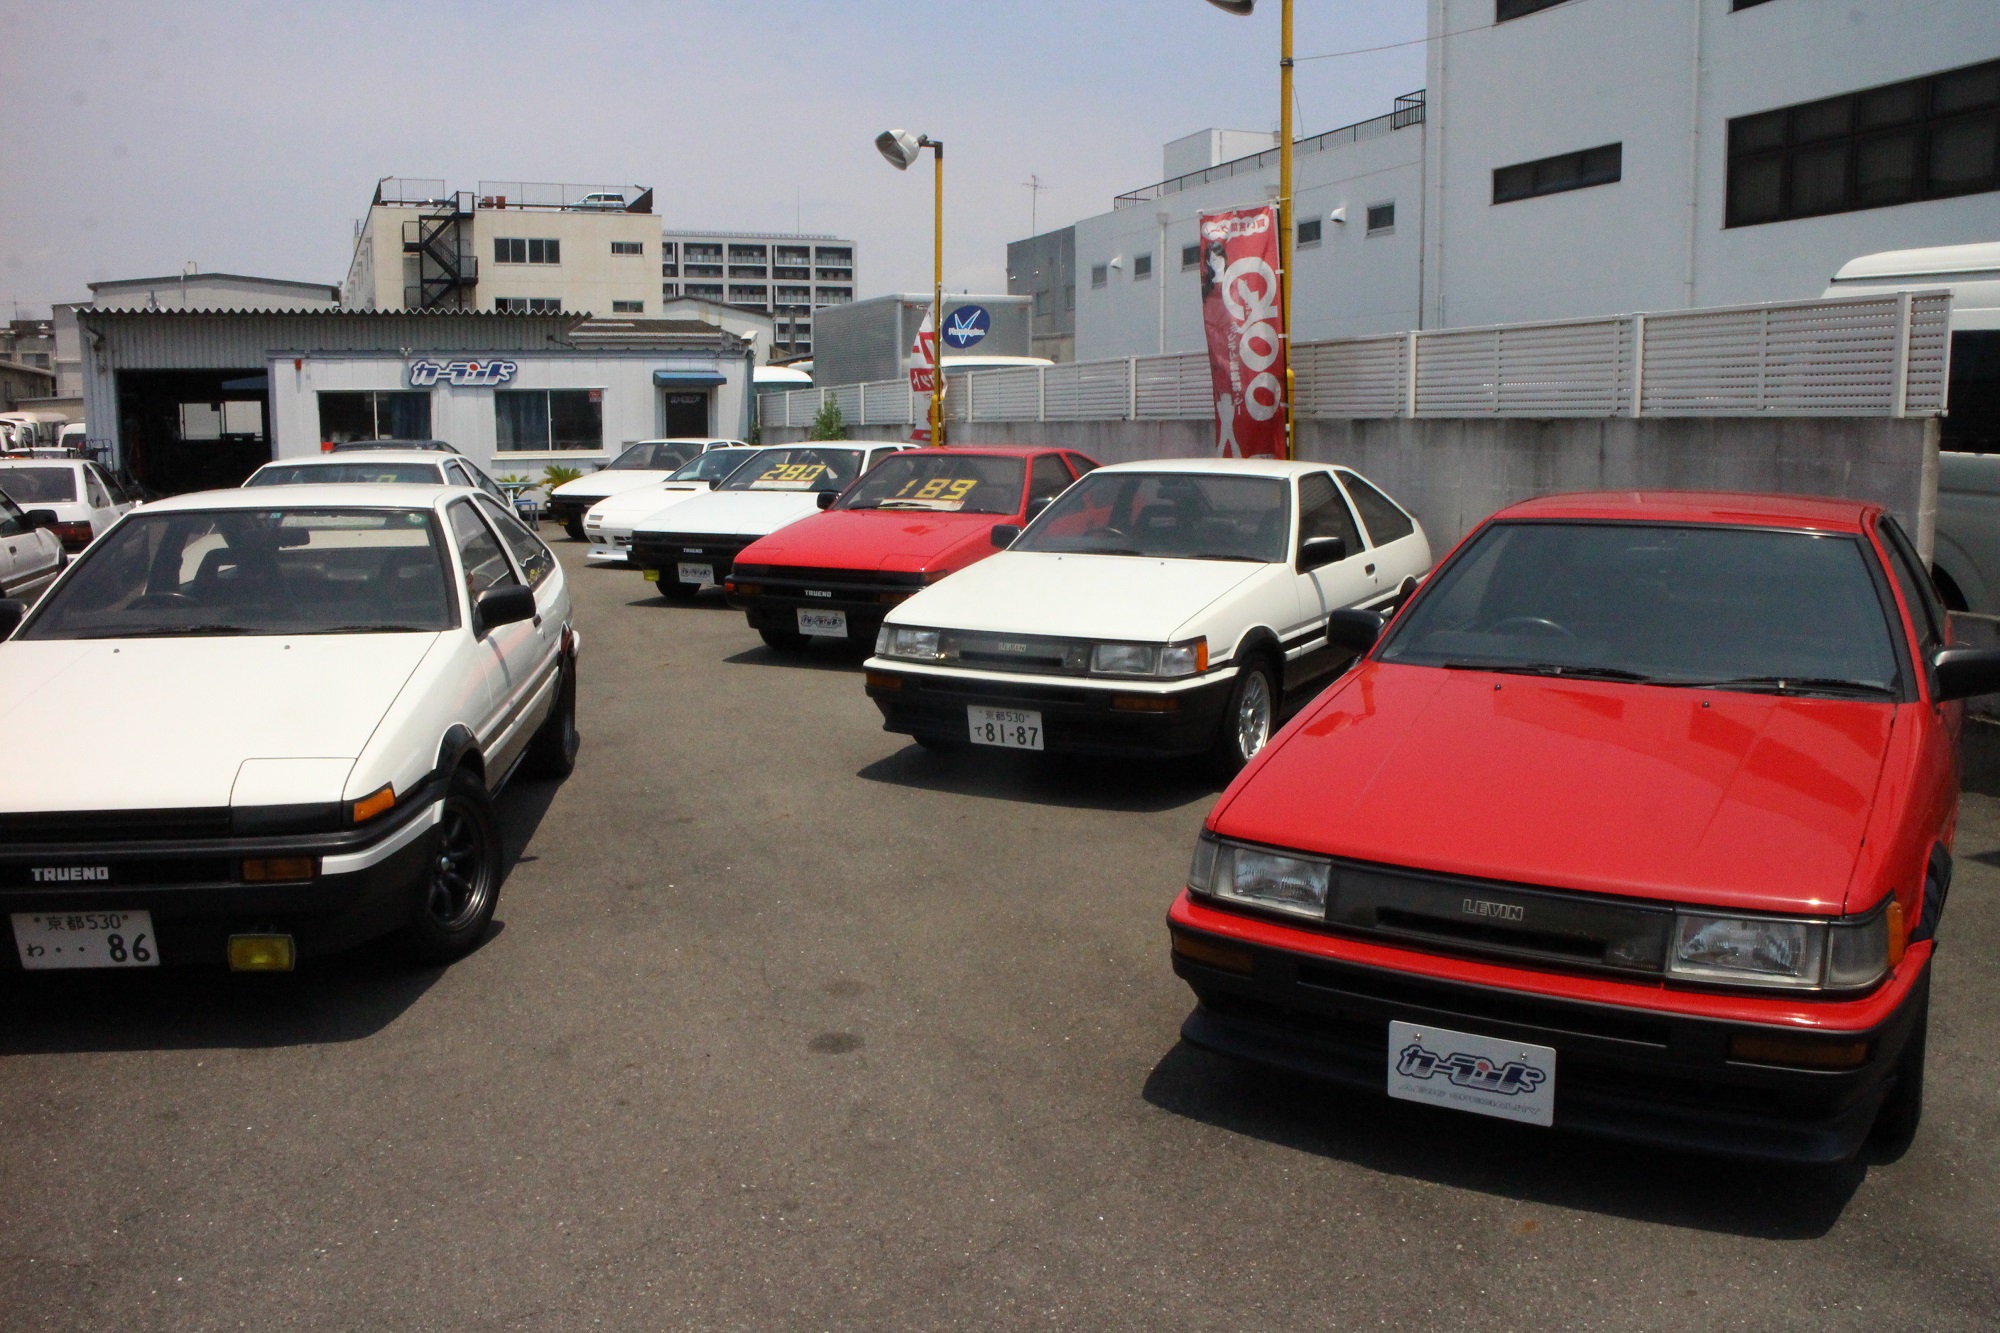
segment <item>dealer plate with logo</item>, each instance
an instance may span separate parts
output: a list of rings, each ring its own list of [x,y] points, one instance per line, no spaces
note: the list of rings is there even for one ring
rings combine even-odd
[[[1004,709],[968,704],[969,739],[975,744],[1038,751],[1044,750],[1042,714],[1036,710]]]
[[[158,953],[149,911],[97,911],[85,912],[15,913],[10,917],[21,965],[26,970],[150,967],[158,965]]]
[[[677,568],[678,579],[680,583],[701,586],[712,585],[715,581],[712,563],[702,563],[680,562]]]
[[[846,638],[848,631],[845,610],[825,610],[810,608],[799,608],[796,613],[799,633],[809,636]]]
[[[1392,1098],[1425,1103],[1543,1126],[1552,1125],[1556,1074],[1556,1051],[1551,1047],[1508,1041],[1429,1026],[1390,1021],[1386,1092]]]

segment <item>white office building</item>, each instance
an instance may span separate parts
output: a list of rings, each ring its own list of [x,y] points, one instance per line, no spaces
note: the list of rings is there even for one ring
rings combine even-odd
[[[666,300],[690,297],[771,315],[773,328],[770,357],[780,360],[812,356],[815,311],[853,301],[855,288],[855,245],[853,240],[820,234],[669,230],[662,234],[661,293]]]
[[[1294,334],[1300,341],[1373,333],[1817,297],[1846,260],[1877,251],[2000,240],[2000,12],[1990,0],[1833,7],[1813,0],[1429,0],[1427,88],[1380,117],[1298,142]],[[1194,247],[1198,214],[1265,201],[1277,193],[1277,153],[1240,134],[1206,130],[1168,145],[1162,182],[1119,196],[1112,210],[1075,224],[1077,360],[1196,350],[1203,346]]]

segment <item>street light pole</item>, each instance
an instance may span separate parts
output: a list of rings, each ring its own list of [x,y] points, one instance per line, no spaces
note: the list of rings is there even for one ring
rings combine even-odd
[[[912,135],[902,129],[890,129],[877,136],[876,145],[883,157],[899,170],[906,170],[920,157],[924,147],[932,150],[934,166],[934,281],[931,319],[936,350],[933,357],[932,384],[929,412],[930,442],[934,448],[944,445],[943,396],[945,385],[942,367],[943,327],[942,296],[943,265],[942,256],[944,229],[942,158],[943,143],[926,135]]]

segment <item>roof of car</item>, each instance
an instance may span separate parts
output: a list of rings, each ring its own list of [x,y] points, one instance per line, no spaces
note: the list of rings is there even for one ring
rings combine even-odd
[[[1026,456],[1053,453],[1073,453],[1077,451],[1066,446],[1033,444],[952,444],[941,448],[924,447],[907,451],[916,456],[938,454],[949,455],[956,454]]]
[[[80,466],[88,460],[62,456],[37,457],[28,455],[14,454],[0,456],[0,467],[15,467]]]
[[[479,494],[469,487],[424,484],[368,483],[242,488],[184,493],[147,504],[141,513],[226,509],[413,509],[432,508],[447,496]]]
[[[439,467],[448,456],[439,451],[429,451],[413,449],[380,449],[376,450],[339,452],[290,458],[277,458],[262,466],[352,466],[359,462],[370,464],[389,463],[420,463]],[[357,458],[356,453],[365,453],[365,458]]]
[[[1103,472],[1170,472],[1285,477],[1290,477],[1312,472],[1324,472],[1336,465],[1325,462],[1295,461],[1268,458],[1234,458],[1199,457],[1158,459],[1113,464],[1097,470]]]
[[[1880,512],[1881,506],[1867,502],[1827,497],[1717,491],[1632,490],[1571,493],[1539,497],[1507,507],[1494,515],[1494,519],[1589,519],[1820,528],[1835,531],[1862,531],[1870,515]]]

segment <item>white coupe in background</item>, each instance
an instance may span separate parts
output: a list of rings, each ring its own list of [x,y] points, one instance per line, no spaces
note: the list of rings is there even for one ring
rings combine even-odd
[[[1432,564],[1427,537],[1409,513],[1351,470],[1318,463],[1209,459],[1122,464],[1100,468],[1077,481],[1022,532],[996,527],[993,540],[1005,549],[912,596],[889,613],[867,666],[866,690],[885,716],[884,727],[939,749],[973,745],[1104,755],[1209,754],[1230,773],[1256,755],[1291,706],[1306,701],[1355,655],[1328,627],[1345,614],[1390,610],[1413,590]]]
[[[67,559],[67,552],[52,530],[55,516],[46,507],[26,512],[0,491],[0,596],[30,603],[44,592],[61,571]]]
[[[505,504],[508,498],[503,490],[470,460],[456,454],[430,450],[371,449],[359,451],[337,451],[309,457],[275,460],[260,467],[243,484],[247,487],[337,484],[404,484],[465,486],[481,490]]]
[[[706,494],[761,451],[746,445],[712,450],[685,464],[664,481],[614,495],[591,506],[583,518],[584,536],[590,543],[586,564],[628,568],[633,531],[639,524],[696,495]]]
[[[549,550],[502,505],[479,492],[403,484],[264,487],[182,495],[135,511],[79,558],[35,609],[0,601],[0,723],[12,743],[40,754],[116,754],[116,764],[43,764],[0,802],[0,888],[20,965],[28,970],[222,962],[241,970],[288,970],[296,958],[395,934],[418,959],[443,964],[471,951],[485,934],[500,890],[504,858],[491,795],[520,767],[561,777],[574,765],[578,642],[563,572]]]
[[[0,459],[0,489],[27,513],[46,509],[54,515],[49,530],[67,552],[80,552],[137,503],[115,480],[90,461],[57,458],[38,459]]]
[[[629,563],[641,569],[667,599],[692,599],[703,587],[719,585],[731,570],[736,554],[759,538],[830,506],[860,475],[890,454],[917,447],[907,442],[839,441],[774,447],[764,451],[751,466],[740,467],[710,493],[698,495],[638,524],[633,534]]]
[[[742,441],[701,437],[675,437],[634,443],[602,468],[550,490],[547,510],[572,539],[585,540],[584,515],[595,503],[625,491],[659,484],[705,451],[742,446]]]

